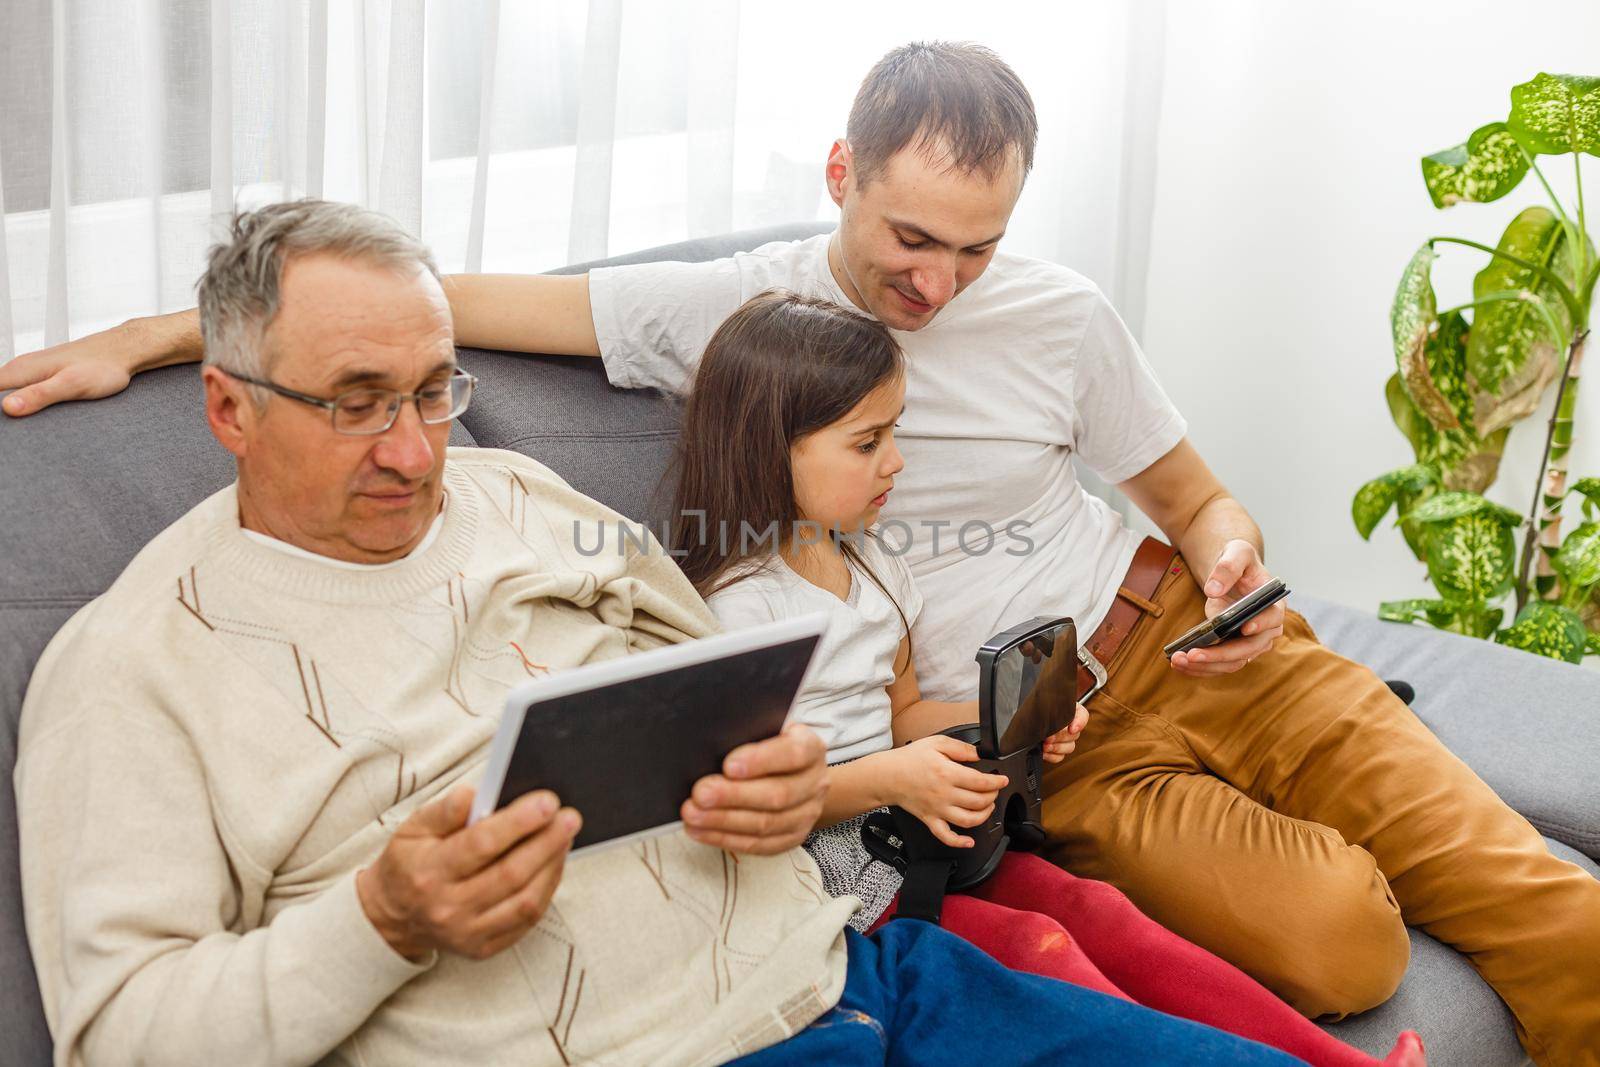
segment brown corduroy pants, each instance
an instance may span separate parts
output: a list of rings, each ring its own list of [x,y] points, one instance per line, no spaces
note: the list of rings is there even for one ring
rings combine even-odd
[[[1245,970],[1308,1016],[1341,1016],[1374,1007],[1393,993],[1409,962],[1407,923],[1460,950],[1510,1007],[1525,1048],[1540,1065],[1600,1065],[1600,880],[1549,853],[1538,832],[1447,750],[1375,674],[1321,646],[1306,621],[1292,610],[1273,650],[1230,676],[1200,679],[1178,674],[1163,657],[1162,646],[1203,618],[1204,599],[1180,558],[1163,578],[1153,603],[1109,664],[1109,684],[1087,704],[1092,715],[1074,753],[1044,776],[1047,857],[1079,875],[1111,882],[1160,923]]]

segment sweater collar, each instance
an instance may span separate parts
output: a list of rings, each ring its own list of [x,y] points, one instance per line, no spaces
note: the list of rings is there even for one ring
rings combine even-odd
[[[261,544],[247,536],[238,521],[237,482],[217,496],[218,512],[208,537],[214,561],[236,578],[272,589],[276,593],[327,603],[387,603],[409,598],[441,584],[461,571],[470,556],[477,529],[479,506],[473,482],[454,462],[446,461],[443,475],[449,502],[442,515],[440,529],[431,542],[389,566],[353,569],[313,555],[286,552],[276,547]]]

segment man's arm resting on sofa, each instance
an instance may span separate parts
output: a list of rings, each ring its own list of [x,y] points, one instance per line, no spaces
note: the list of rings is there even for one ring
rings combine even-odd
[[[190,309],[170,314],[133,319],[118,326],[15,358],[0,367],[0,391],[17,390],[0,401],[0,410],[13,417],[31,414],[62,401],[103,398],[123,390],[135,374],[160,367],[200,361],[203,353],[197,309]],[[599,347],[592,319],[587,275],[464,274],[445,276],[443,287],[451,306],[457,345],[536,353],[599,356]]]

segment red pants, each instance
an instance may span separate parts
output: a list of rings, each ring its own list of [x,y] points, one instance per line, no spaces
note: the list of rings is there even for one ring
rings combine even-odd
[[[1079,878],[1035,856],[1008,852],[994,876],[971,892],[952,894],[944,900],[941,925],[1013,969],[1060,979],[1271,1045],[1319,1067],[1371,1066],[1379,1061],[1331,1037],[1240,970],[1146,918],[1119,890],[1104,882]],[[874,928],[894,913],[892,905]]]

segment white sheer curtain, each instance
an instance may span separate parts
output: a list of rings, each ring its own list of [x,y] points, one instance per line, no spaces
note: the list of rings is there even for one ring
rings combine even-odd
[[[1127,5],[925,4],[914,10],[834,0],[798,5],[712,0],[4,0],[0,19],[0,360],[137,316],[189,306],[206,247],[234,210],[306,194],[359,202],[388,213],[432,244],[445,270],[534,271],[674,240],[787,221],[834,217],[822,185],[822,164],[861,77],[882,52],[909,39],[971,39],[991,45],[1019,71],[1038,103],[1043,128],[1037,163],[1006,244],[1069,264],[1101,282],[1137,329],[1142,316],[1164,47],[1165,0],[1135,0]]]

